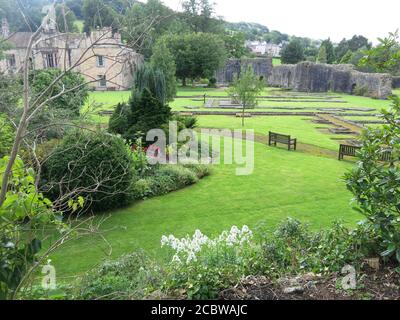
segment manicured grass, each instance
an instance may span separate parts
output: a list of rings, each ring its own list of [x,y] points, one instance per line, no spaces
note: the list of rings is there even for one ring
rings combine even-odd
[[[338,141],[333,140],[330,138],[336,138],[339,136],[322,132],[317,129],[318,128],[328,127],[325,125],[311,123],[311,118],[295,116],[270,116],[266,117],[260,116],[245,119],[245,125],[244,129],[253,129],[256,133],[266,135],[270,131],[291,135],[293,138],[297,138],[299,142],[314,145],[323,148],[334,150],[338,150]],[[198,122],[200,127],[218,128],[237,129],[241,129],[242,127],[241,118],[237,118],[233,116],[198,116]]]
[[[273,58],[273,62],[272,60],[273,64],[273,66],[277,66],[282,65],[281,59],[279,58]]]
[[[345,171],[352,167],[349,163],[302,153],[291,152],[278,148],[271,148],[255,143],[255,169],[253,174],[248,176],[235,176],[235,165],[220,165],[213,167],[213,174],[192,187],[160,197],[139,202],[128,208],[111,213],[106,221],[101,225],[105,237],[112,247],[112,253],[110,257],[114,258],[137,249],[143,249],[161,258],[164,252],[160,247],[160,236],[172,234],[179,236],[193,233],[197,228],[210,235],[215,235],[233,225],[241,226],[246,224],[253,228],[262,220],[272,228],[288,216],[296,218],[308,223],[315,229],[327,227],[336,219],[342,219],[346,223],[352,225],[362,217],[352,209],[349,203],[351,196],[345,187],[342,177]],[[98,237],[92,236],[68,244],[51,257],[57,269],[58,278],[76,275],[89,269],[108,257],[109,246]],[[109,215],[105,213],[99,219]]]
[[[303,110],[267,109],[259,109],[255,108],[252,112],[263,111],[277,111],[281,112],[302,111],[315,111],[321,108],[338,108],[342,107],[346,108],[357,107],[372,108],[376,110],[368,113],[374,113],[389,106],[390,102],[386,100],[380,100],[343,94],[331,93],[322,93],[317,95],[338,97],[333,100],[342,100],[346,102],[342,103],[336,103],[331,101],[323,102],[305,102],[301,100],[314,100],[312,99],[325,100],[314,95],[307,96],[305,93],[295,93],[273,88],[266,88],[262,95],[266,95],[270,96],[281,95],[290,98],[291,94],[301,95],[304,98],[293,100],[288,102],[282,101],[268,101],[265,99],[260,100],[258,106],[261,107],[307,107]],[[217,89],[207,88],[197,88],[187,87],[178,89],[178,99],[170,103],[171,108],[175,111],[189,111],[184,107],[191,106],[200,107],[200,110],[204,110],[202,101],[198,101],[200,98],[190,98],[194,96],[200,97],[204,95],[222,97],[227,97],[226,89],[221,88]],[[100,110],[111,110],[120,102],[128,101],[130,94],[129,90],[124,92],[91,92],[87,105],[100,104]],[[211,109],[214,111],[222,111],[227,109]]]

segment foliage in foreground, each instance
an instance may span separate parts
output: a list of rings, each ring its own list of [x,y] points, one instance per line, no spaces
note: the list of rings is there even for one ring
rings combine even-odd
[[[4,204],[0,208],[0,300],[16,298],[15,296],[29,276],[31,269],[41,262],[39,255],[41,248],[43,234],[42,233],[44,228],[56,227],[60,230],[64,227],[60,222],[60,218],[53,210],[51,201],[43,196],[43,194],[37,192],[35,185],[35,175],[33,169],[26,169],[22,160],[18,157],[13,168],[12,174],[9,187]],[[9,157],[0,158],[0,172],[4,172]]]
[[[80,283],[72,296],[87,299],[124,299],[131,298],[140,299],[148,297],[155,298],[175,297],[193,299],[216,299],[220,291],[235,284],[243,277],[249,275],[266,275],[276,279],[284,275],[291,274],[295,275],[304,272],[327,273],[340,271],[347,263],[359,267],[363,258],[373,255],[380,250],[375,247],[376,235],[366,224],[360,224],[356,230],[350,230],[336,222],[333,227],[325,231],[313,232],[296,220],[288,219],[273,232],[268,231],[261,225],[254,234],[248,227],[244,226],[240,229],[234,226],[230,231],[225,231],[215,238],[209,238],[197,230],[194,235],[179,239],[172,235],[162,237],[161,246],[168,247],[169,259],[163,263],[157,263],[141,252],[126,256],[114,262],[107,262],[98,268],[89,272]]]
[[[0,113],[0,158],[4,156],[9,153],[13,144],[14,140],[14,130],[10,122],[5,114]]]
[[[358,155],[359,159],[356,167],[346,175],[347,188],[355,195],[355,201],[359,204],[361,213],[364,214],[377,233],[382,239],[382,244],[386,249],[381,253],[385,257],[395,256],[400,263],[400,170],[399,166],[400,148],[400,99],[396,96],[392,98],[393,103],[391,109],[382,111],[384,120],[388,123],[379,128],[369,129],[364,133],[362,139],[363,145]],[[386,163],[381,161],[382,155],[389,152],[392,157],[392,163]]]

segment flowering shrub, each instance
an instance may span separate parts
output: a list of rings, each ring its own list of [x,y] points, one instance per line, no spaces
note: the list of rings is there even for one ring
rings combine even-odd
[[[251,261],[257,247],[252,241],[253,233],[247,226],[243,226],[241,230],[234,225],[230,231],[224,231],[217,237],[212,240],[198,230],[197,229],[192,237],[186,236],[185,238],[179,239],[172,235],[162,237],[161,242],[161,247],[169,247],[172,251],[173,255],[171,265],[171,273],[166,285],[167,289],[184,290],[189,299],[215,299],[222,288],[235,284],[242,276],[246,275],[248,268],[252,265]]]

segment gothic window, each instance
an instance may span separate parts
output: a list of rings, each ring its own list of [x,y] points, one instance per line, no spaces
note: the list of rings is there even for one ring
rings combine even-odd
[[[55,53],[47,53],[44,55],[45,59],[45,67],[48,68],[56,68],[58,66],[57,59],[57,54]]]
[[[10,68],[15,68],[16,66],[16,62],[15,55],[13,54],[9,54],[11,55],[7,55],[7,67]]]

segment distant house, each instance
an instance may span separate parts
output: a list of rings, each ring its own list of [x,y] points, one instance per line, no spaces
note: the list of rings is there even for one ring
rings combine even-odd
[[[53,20],[50,19],[38,39],[35,40],[30,60],[30,67],[35,70],[54,68],[65,70],[71,68],[75,71],[81,73],[89,83],[90,87],[95,90],[125,90],[132,87],[134,70],[143,62],[143,57],[123,44],[119,33],[113,33],[112,28],[97,28],[88,36],[83,33],[59,33]],[[7,20],[2,19],[2,37],[12,45],[11,49],[4,52],[4,57],[0,62],[0,73],[16,73],[21,71],[30,39],[33,33],[29,32],[22,32],[10,33]]]
[[[281,44],[279,45],[262,41],[250,41],[246,43],[246,46],[254,53],[258,55],[264,55],[272,57],[280,57],[282,46]]]

